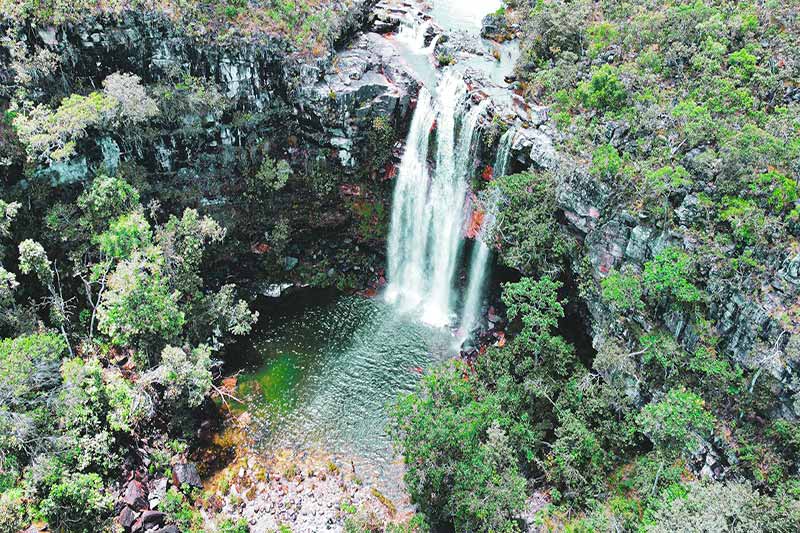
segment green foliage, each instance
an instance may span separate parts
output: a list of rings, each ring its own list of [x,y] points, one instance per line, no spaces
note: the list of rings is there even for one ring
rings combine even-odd
[[[532,355],[537,365],[541,364],[546,367],[548,379],[567,377],[575,363],[573,348],[561,337],[553,334],[558,325],[558,321],[564,317],[563,305],[558,299],[558,290],[562,285],[545,276],[536,281],[531,278],[524,278],[518,283],[508,283],[503,286],[502,301],[507,307],[508,319],[521,321],[522,327],[517,334],[513,348]]]
[[[642,360],[645,364],[654,362],[664,369],[665,374],[669,376],[677,369],[680,362],[680,355],[681,350],[674,338],[668,331],[659,330],[640,336],[639,341],[643,348],[644,352],[642,356]]]
[[[19,246],[19,261],[20,271],[24,274],[33,274],[45,285],[52,283],[54,276],[51,265],[43,246],[39,243],[29,239],[21,242]]]
[[[142,213],[136,212],[123,216],[112,222],[108,230],[97,236],[96,241],[101,251],[107,256],[114,259],[125,260],[130,258],[136,250],[142,250],[152,242],[152,233],[148,222]]]
[[[50,526],[56,531],[80,533],[92,533],[102,530],[107,524],[113,508],[112,498],[104,492],[102,480],[98,475],[93,473],[85,474],[78,473],[67,476],[52,488],[46,498],[41,502],[40,509]]]
[[[757,194],[766,193],[768,206],[777,213],[781,213],[793,208],[800,197],[798,191],[798,185],[797,181],[774,170],[771,170],[757,177],[750,189]]]
[[[766,218],[762,210],[750,200],[733,197],[725,197],[723,200],[723,208],[720,212],[719,216],[720,220],[730,225],[734,239],[738,242],[744,245],[754,244],[756,240],[762,238],[765,225],[766,225]]]
[[[733,71],[735,76],[741,80],[746,81],[750,80],[756,71],[757,57],[750,53],[746,49],[742,49],[733,53],[728,56],[728,62]]]
[[[136,253],[131,259],[120,262],[108,280],[108,287],[98,313],[99,327],[115,344],[136,346],[146,350],[168,342],[179,335],[186,321],[186,314],[179,306],[180,293],[170,289],[169,280],[164,276],[163,267],[160,261],[151,260]]]
[[[530,2],[533,7],[530,16],[526,17],[524,30],[527,38],[522,43],[524,57],[533,64],[538,66],[547,64],[547,61],[554,59],[561,52],[567,52],[580,55],[585,45],[588,22],[591,20],[589,3],[583,0],[572,2],[557,0],[544,2]]]
[[[407,466],[405,480],[413,499],[433,521],[453,520],[458,531],[513,531],[513,514],[522,508],[525,498],[525,482],[520,473],[506,434],[497,422],[503,418],[498,402],[492,397],[479,397],[479,390],[465,367],[457,364],[451,367],[443,367],[426,376],[415,393],[402,398],[395,408],[393,434]]]
[[[187,498],[178,488],[173,486],[166,493],[158,505],[158,509],[166,514],[170,522],[173,522],[179,526],[182,531],[202,531],[203,519],[199,512],[193,508]],[[244,530],[239,525],[232,522],[228,522],[227,529],[218,528],[218,531],[228,531],[232,533],[236,533],[243,532],[247,533],[249,529],[245,523]]]
[[[618,28],[613,24],[606,22],[601,22],[590,25],[587,31],[590,40],[589,49],[589,53],[591,57],[596,57],[602,51],[609,47],[612,43],[618,39],[620,34]]]
[[[44,333],[23,336],[12,339],[0,339],[0,396],[11,399],[11,405],[34,400],[35,396],[43,390],[53,386],[52,373],[56,373],[62,358],[66,353],[66,346],[62,338],[54,334]]]
[[[235,521],[232,519],[226,519],[220,523],[217,527],[217,533],[250,533],[250,528],[245,518],[240,519]]]
[[[706,410],[704,400],[694,393],[683,389],[671,389],[662,400],[645,405],[638,418],[638,422],[643,432],[661,449],[668,453],[679,453],[683,451],[691,452],[704,440],[709,438],[715,426],[715,417]]]
[[[80,224],[93,232],[99,232],[105,230],[112,221],[121,215],[135,211],[140,203],[140,196],[138,191],[124,180],[103,175],[95,176],[89,188],[78,197],[77,204],[82,213]]]
[[[523,326],[517,338],[524,342],[535,342],[538,337],[548,334],[557,327],[559,319],[564,317],[563,305],[558,299],[558,290],[561,286],[560,282],[554,281],[547,277],[543,277],[538,280],[531,278],[524,278],[520,281],[515,283],[506,283],[503,287],[502,299],[507,308],[507,314],[510,320],[521,319]]]
[[[690,532],[699,530],[729,532],[733,533],[794,531],[800,528],[800,501],[785,495],[769,496],[762,496],[745,483],[727,482],[729,483],[694,483],[688,486],[688,493],[683,497],[677,498],[654,514],[655,524],[647,528],[647,532],[656,533]]]
[[[675,247],[669,247],[660,252],[650,261],[646,262],[643,277],[644,287],[650,296],[656,298],[667,298],[684,305],[699,303],[703,300],[702,292],[689,280],[693,270],[691,256]]]
[[[592,155],[592,164],[590,171],[593,176],[606,180],[613,180],[619,173],[623,166],[623,162],[617,150],[610,144],[599,146]]]
[[[278,191],[284,188],[293,172],[288,162],[283,159],[276,161],[266,155],[254,178],[248,184],[248,193],[257,197],[270,194],[271,192]]]
[[[14,126],[20,139],[26,146],[31,161],[39,160],[45,162],[67,159],[75,153],[76,141],[85,136],[89,128],[98,126],[113,115],[119,103],[115,98],[107,96],[100,92],[94,92],[86,96],[74,94],[63,99],[59,107],[54,111],[43,105],[34,106],[17,115],[14,120]]]
[[[584,105],[602,112],[611,112],[621,110],[626,104],[628,100],[628,94],[624,85],[618,76],[619,72],[615,67],[606,64],[602,66],[593,73],[590,81],[582,83],[578,85],[578,94]]]
[[[78,358],[63,362],[62,369],[63,384],[55,411],[60,426],[68,438],[70,445],[65,451],[64,461],[70,464],[75,464],[80,471],[92,470],[106,473],[115,469],[119,461],[120,446],[115,437],[116,432],[123,430],[130,430],[138,415],[133,410],[133,392],[129,386],[121,384],[118,375],[108,387],[101,364],[96,360],[85,361]]]
[[[210,349],[206,346],[201,346],[188,352],[182,349],[168,346],[161,352],[161,364],[151,372],[151,378],[165,387],[165,399],[179,407],[187,407],[192,408],[200,405],[210,390],[212,381],[211,368]]]
[[[23,494],[18,490],[0,490],[0,531],[15,532],[24,530],[29,523],[23,499]]]
[[[497,219],[497,224],[502,243],[502,258],[507,265],[526,273],[538,271],[551,271],[557,268],[568,249],[568,243],[554,216],[557,210],[554,178],[551,174],[523,173],[494,178],[490,186],[503,196]]]
[[[602,296],[604,300],[612,305],[621,312],[630,312],[643,310],[644,306],[642,299],[642,283],[640,278],[635,275],[627,274],[614,270],[605,278],[601,281],[602,292]]]
[[[370,151],[369,155],[370,167],[375,171],[380,173],[391,159],[393,146],[397,136],[392,124],[386,117],[378,116],[373,119],[371,127],[367,134],[367,145]],[[442,63],[441,58],[439,63],[443,65],[448,63]]]

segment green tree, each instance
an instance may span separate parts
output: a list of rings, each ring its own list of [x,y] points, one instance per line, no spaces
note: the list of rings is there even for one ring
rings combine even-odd
[[[440,368],[424,377],[416,392],[402,398],[396,406],[393,415],[393,435],[407,466],[405,480],[413,499],[434,522],[454,521],[457,531],[512,531],[513,517],[525,500],[525,481],[520,475],[513,451],[499,422],[505,418],[496,399],[491,396],[480,397],[478,385],[465,366],[457,364]]]
[[[706,410],[704,400],[693,392],[683,389],[671,389],[663,398],[645,406],[638,417],[638,423],[642,431],[660,448],[669,454],[678,454],[684,451],[691,452],[705,440],[710,437],[715,425],[715,417]]]
[[[584,105],[604,112],[609,111],[618,111],[627,103],[628,97],[627,91],[624,85],[618,76],[618,70],[613,66],[605,64],[594,72],[590,81],[579,84],[578,91]]]

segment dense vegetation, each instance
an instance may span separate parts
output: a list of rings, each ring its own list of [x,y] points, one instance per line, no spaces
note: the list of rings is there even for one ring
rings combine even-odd
[[[532,104],[547,105],[557,129],[557,149],[573,164],[549,171],[532,168],[490,181],[486,197],[502,197],[496,239],[500,261],[522,277],[501,287],[507,333],[473,360],[448,363],[423,378],[416,392],[401,399],[394,409],[393,433],[408,465],[407,487],[427,520],[463,531],[517,531],[527,510],[544,529],[575,531],[800,531],[800,407],[776,376],[800,365],[800,308],[776,277],[789,256],[800,252],[800,48],[800,12],[796,2],[561,0],[508,0],[499,15],[520,32],[523,54],[517,69],[518,92]],[[4,35],[0,39],[0,375],[0,532],[20,530],[32,521],[45,521],[56,531],[92,532],[110,529],[121,480],[139,467],[166,479],[196,441],[199,418],[219,390],[219,359],[234,338],[248,334],[257,316],[232,280],[276,273],[310,284],[355,287],[355,270],[337,271],[344,250],[321,252],[314,239],[344,240],[336,220],[342,211],[356,222],[348,241],[381,242],[387,219],[380,180],[397,134],[387,117],[371,117],[360,185],[343,184],[332,149],[311,150],[287,101],[253,113],[221,92],[214,81],[181,69],[150,79],[104,65],[104,71],[71,79],[69,57],[35,45],[51,24],[65,27],[95,15],[111,20],[130,8],[168,18],[197,43],[227,44],[278,36],[284,51],[323,57],[339,38],[351,2],[0,0]],[[598,219],[624,222],[647,237],[649,250],[640,261],[593,262],[588,243],[565,223],[558,191],[583,172],[608,201]],[[726,341],[720,309],[739,296],[761,303],[785,334],[758,359],[737,358]],[[156,507],[184,531],[207,527],[193,505],[198,491],[173,483]],[[565,320],[587,319],[586,302],[593,304],[594,349],[571,344]],[[239,132],[238,146],[209,155],[213,129]],[[169,144],[184,168],[153,170]],[[381,530],[383,524],[351,517],[347,531]],[[247,525],[220,521],[218,531],[241,533]],[[59,181],[82,167],[81,178]]]
[[[497,239],[502,261],[529,277],[502,287],[512,337],[485,350],[473,365],[448,364],[424,379],[417,392],[401,400],[395,412],[395,436],[406,456],[409,490],[433,522],[454,522],[457,531],[516,531],[528,497],[541,502],[536,520],[543,528],[578,531],[794,531],[800,528],[800,425],[778,396],[778,380],[761,366],[733,358],[717,315],[712,315],[734,291],[757,301],[773,301],[772,316],[788,331],[781,338],[786,365],[796,365],[800,350],[797,302],[775,293],[775,275],[786,257],[798,251],[800,130],[798,6],[793,2],[649,1],[509,1],[500,14],[519,27],[524,53],[517,69],[520,90],[530,102],[549,106],[560,133],[558,149],[577,165],[548,172],[533,170],[491,182],[504,196]],[[651,234],[653,253],[641,263],[626,261],[606,271],[596,270],[584,246],[559,218],[557,191],[576,172],[586,172],[612,200],[602,218],[626,217]],[[576,275],[581,299],[603,310],[594,333],[596,350],[577,351],[560,335],[566,294],[559,281]],[[675,336],[676,316],[694,335]]]

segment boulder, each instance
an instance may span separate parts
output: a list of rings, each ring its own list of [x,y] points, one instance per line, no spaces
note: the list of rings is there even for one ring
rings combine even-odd
[[[134,512],[129,506],[125,506],[119,514],[117,518],[117,523],[121,526],[126,530],[130,530],[133,525],[138,517],[138,513]]]
[[[173,477],[173,483],[179,487],[186,485],[193,487],[202,488],[202,482],[196,468],[195,464],[191,463],[175,464],[172,469]]]
[[[482,21],[481,36],[485,38],[502,41],[505,40],[509,33],[509,29],[508,22],[504,13],[494,13],[484,17]]]
[[[152,533],[180,533],[180,531],[177,526],[173,525],[169,525],[155,530],[154,529]]]
[[[137,533],[147,531],[159,526],[163,525],[166,519],[166,514],[159,511],[144,511],[140,517],[133,525],[131,529],[132,533]]]
[[[122,500],[127,506],[134,510],[148,509],[148,500],[146,487],[136,479],[129,481],[125,488]]]

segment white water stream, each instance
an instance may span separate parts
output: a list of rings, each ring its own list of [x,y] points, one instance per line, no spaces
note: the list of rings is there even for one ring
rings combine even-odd
[[[472,173],[478,121],[488,104],[484,102],[464,112],[468,89],[456,71],[448,71],[437,86],[437,99],[433,99],[427,89],[422,88],[406,145],[406,151],[402,159],[395,188],[388,251],[388,280],[387,299],[407,310],[418,310],[425,322],[436,325],[445,325],[452,322],[453,305],[456,301],[454,279],[459,263],[463,241],[467,182]],[[436,162],[433,171],[428,171],[429,160]]]
[[[386,299],[403,310],[415,313],[426,323],[438,326],[453,325],[468,333],[477,323],[491,265],[491,251],[484,238],[493,224],[494,213],[487,213],[469,258],[467,284],[462,295],[455,276],[461,266],[466,226],[471,217],[471,207],[467,201],[468,185],[474,174],[476,150],[480,139],[479,122],[488,105],[488,99],[471,106],[467,87],[459,70],[449,67],[439,79],[421,89],[395,186],[389,237]],[[439,35],[426,46],[425,42],[432,24],[409,19],[401,27],[396,40],[417,57],[433,54]],[[473,9],[447,9],[457,16],[455,24],[477,31],[481,15],[493,10],[494,2],[476,2]],[[505,174],[513,133],[507,132],[502,138],[495,168],[498,175]],[[470,19],[474,27],[464,26],[464,18]],[[440,9],[450,4],[462,4],[439,2]]]

